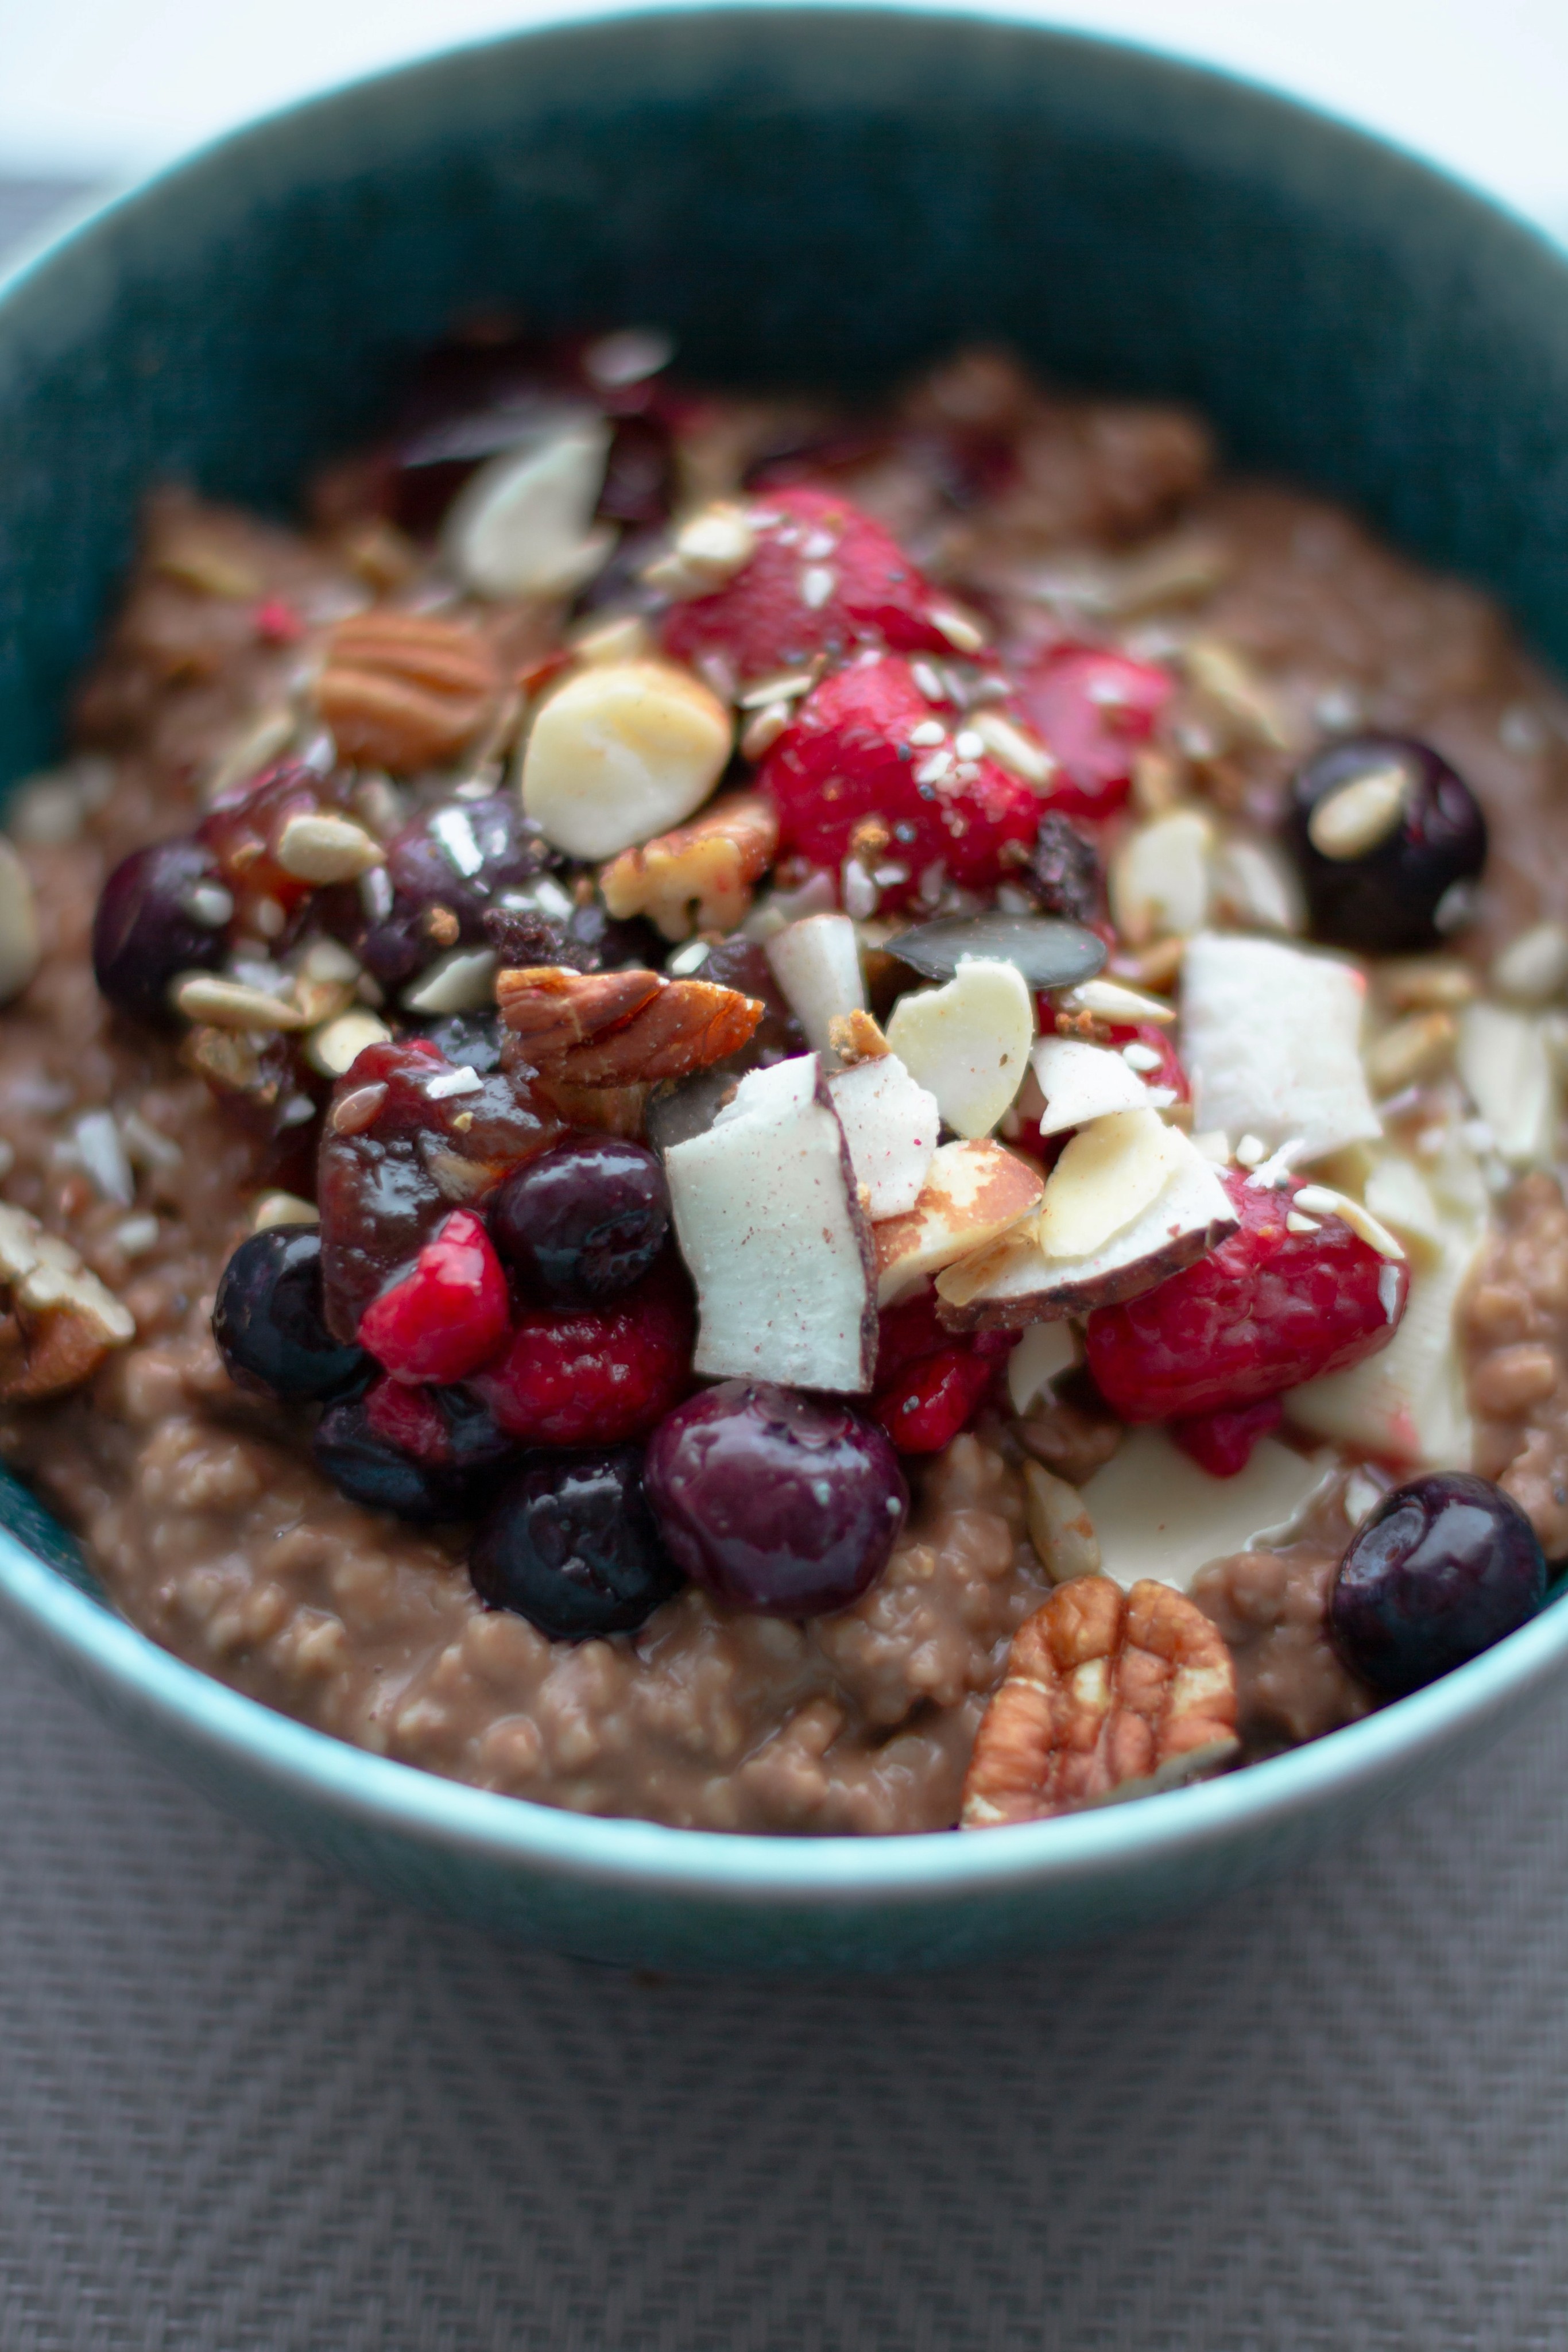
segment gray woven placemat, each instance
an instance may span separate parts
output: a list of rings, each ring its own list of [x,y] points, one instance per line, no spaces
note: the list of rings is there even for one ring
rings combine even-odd
[[[0,1638],[0,2352],[958,2352],[1562,2351],[1568,2248],[1561,2182],[1568,2148],[1568,1697],[1517,1731],[1503,1749],[1290,1884],[1119,1947],[961,1979],[838,1984],[650,1982],[523,1952],[410,1916],[223,1821],[61,1694]],[[0,183],[0,246],[42,224],[51,194]]]

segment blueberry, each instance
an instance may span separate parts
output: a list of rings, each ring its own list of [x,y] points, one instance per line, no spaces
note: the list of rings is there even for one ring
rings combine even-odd
[[[686,1402],[660,1423],[649,1444],[645,1469],[648,1497],[664,1542],[678,1565],[706,1590],[736,1605],[759,1613],[800,1617],[842,1609],[868,1589],[884,1569],[906,1514],[907,1491],[895,1453],[883,1431],[841,1402],[813,1400],[771,1384],[729,1381]]]
[[[1328,1609],[1330,1635],[1346,1667],[1376,1690],[1392,1696],[1416,1691],[1478,1654],[1527,1622],[1542,1605],[1549,1577],[1540,1545],[1523,1510],[1494,1484],[1468,1473],[1443,1473],[1419,1478],[1392,1492],[1358,1531],[1343,1559]]]
[[[232,901],[222,887],[212,854],[196,841],[182,837],[158,843],[131,854],[111,871],[99,895],[93,925],[92,957],[99,989],[116,1009],[147,1024],[170,1026],[175,1018],[168,995],[171,982],[184,971],[218,970],[224,961]]]
[[[355,1503],[418,1523],[468,1517],[489,1489],[490,1478],[458,1462],[438,1463],[419,1459],[382,1434],[372,1423],[370,1398],[357,1397],[330,1405],[317,1428],[312,1449],[316,1465],[337,1489]]]
[[[1438,753],[1420,741],[1392,735],[1366,735],[1333,744],[1309,760],[1291,779],[1285,835],[1301,874],[1314,938],[1366,953],[1406,953],[1429,948],[1469,919],[1472,886],[1485,865],[1488,837],[1485,819],[1469,786]]]
[[[576,1640],[635,1629],[680,1586],[681,1578],[660,1541],[643,1496],[640,1448],[626,1446],[600,1451],[534,1454],[508,1485],[478,1532],[469,1562],[476,1591],[490,1605],[521,1614],[551,1639]]]
[[[502,891],[518,888],[559,861],[513,794],[497,793],[468,801],[454,800],[423,814],[402,830],[389,845],[385,866],[366,880],[372,912],[355,940],[363,962],[383,987],[400,988],[451,947],[484,944],[484,915]]]
[[[669,1229],[669,1200],[663,1167],[654,1153],[637,1144],[607,1135],[570,1136],[519,1168],[503,1183],[489,1208],[490,1233],[499,1253],[529,1282],[559,1300],[592,1305],[623,1292],[648,1272],[660,1254]]]
[[[214,1334],[228,1370],[239,1386],[289,1399],[318,1400],[340,1393],[371,1369],[362,1349],[337,1342],[329,1332],[324,1317],[319,1227],[295,1224],[274,1227],[249,1237],[231,1255],[219,1286],[213,1319]]]

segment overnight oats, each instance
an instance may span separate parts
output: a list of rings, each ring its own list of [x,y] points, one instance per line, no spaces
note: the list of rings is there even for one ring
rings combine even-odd
[[[165,1648],[266,1704],[393,1759],[548,1804],[714,1830],[871,1833],[1004,1825],[1161,1790],[1329,1733],[1473,1657],[1539,1611],[1568,1543],[1568,1215],[1558,1169],[1568,1027],[1568,710],[1481,596],[1411,566],[1322,500],[1221,474],[1201,423],[1176,410],[1054,395],[991,352],[959,357],[876,415],[694,390],[651,331],[538,345],[492,329],[436,353],[383,444],[322,478],[294,530],[167,490],[152,500],[127,597],[75,709],[73,756],[16,793],[0,855],[0,1448],[74,1529],[118,1607]]]

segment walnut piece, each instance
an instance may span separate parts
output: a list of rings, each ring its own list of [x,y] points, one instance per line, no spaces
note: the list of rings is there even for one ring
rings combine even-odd
[[[600,885],[608,912],[618,920],[645,914],[670,941],[685,940],[695,930],[728,932],[738,927],[751,904],[752,887],[771,863],[778,844],[778,819],[770,801],[758,793],[725,794],[696,820],[622,852],[601,869]]]
[[[127,1344],[136,1333],[133,1318],[64,1241],[47,1233],[27,1212],[0,1203],[0,1402],[35,1402],[61,1393],[83,1382],[110,1349]]]
[[[568,968],[545,966],[501,971],[495,989],[503,1021],[512,1034],[504,1059],[509,1068],[525,1066],[568,1087],[627,1088],[688,1076],[737,1051],[747,1043],[766,1011],[762,1003],[737,991],[695,980],[668,981],[643,970],[583,975]]]
[[[332,631],[316,690],[317,707],[346,761],[405,773],[454,758],[472,740],[498,707],[503,682],[497,659],[483,636],[472,627],[413,614],[376,610],[344,620]]]
[[[1175,1587],[1143,1580],[1125,1593],[1109,1578],[1090,1575],[1061,1584],[1014,1634],[1005,1675],[980,1725],[964,1789],[961,1826],[981,1828],[1044,1819],[1166,1789],[1219,1768],[1238,1752],[1236,1671],[1225,1642],[1207,1618]]]

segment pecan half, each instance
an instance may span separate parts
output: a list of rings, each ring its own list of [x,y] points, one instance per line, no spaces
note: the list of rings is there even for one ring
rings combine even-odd
[[[126,1344],[134,1337],[135,1324],[129,1311],[83,1264],[74,1250],[21,1209],[0,1203],[0,1402],[34,1402],[65,1392],[85,1380],[110,1349]]]
[[[343,758],[350,762],[406,772],[454,758],[496,712],[503,686],[499,664],[486,639],[473,627],[413,614],[376,610],[344,620],[331,633],[315,692],[317,706]]]
[[[1125,1593],[1109,1578],[1089,1575],[1064,1583],[1014,1634],[1005,1675],[982,1720],[964,1787],[961,1826],[981,1828],[1043,1819],[1165,1789],[1218,1769],[1238,1751],[1236,1669],[1223,1637],[1193,1601],[1169,1585],[1143,1580]]]
[[[626,1088],[685,1076],[735,1053],[747,1043],[767,1009],[761,1002],[733,989],[695,980],[668,981],[645,971],[582,974],[563,967],[533,967],[497,975],[497,996],[503,1020],[513,1034],[503,1059],[510,1068],[525,1064],[550,1080],[570,1087]]]
[[[778,818],[770,800],[758,793],[723,795],[698,819],[622,852],[601,869],[599,884],[609,913],[618,920],[645,914],[666,939],[680,941],[697,930],[729,932],[740,923],[751,904],[752,887],[770,864],[779,842]]]

